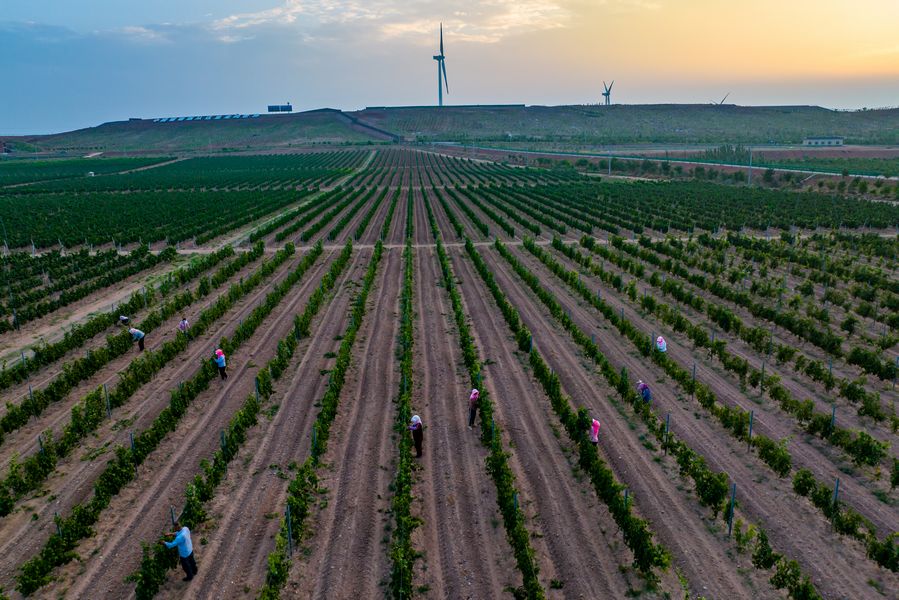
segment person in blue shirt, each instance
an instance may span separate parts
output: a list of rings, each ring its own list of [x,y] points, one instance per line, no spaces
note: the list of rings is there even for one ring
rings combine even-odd
[[[132,341],[137,341],[140,353],[144,350],[144,342],[145,334],[140,330],[133,327],[128,330],[134,340]]]
[[[166,547],[171,548],[177,547],[180,563],[186,574],[182,581],[191,581],[198,571],[194,557],[190,531],[188,527],[185,526],[176,531],[167,534],[175,536],[173,540],[169,542],[162,540],[162,542]],[[179,524],[177,521],[174,526],[177,528]]]

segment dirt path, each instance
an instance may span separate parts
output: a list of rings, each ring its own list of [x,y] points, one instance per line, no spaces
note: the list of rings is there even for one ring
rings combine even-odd
[[[131,584],[123,583],[123,578],[138,567],[140,555],[138,540],[151,540],[167,527],[168,507],[183,507],[185,485],[198,473],[200,459],[211,457],[219,444],[219,433],[253,388],[256,369],[274,356],[277,341],[292,330],[294,315],[300,312],[319,283],[322,272],[308,274],[299,285],[283,300],[252,337],[235,355],[231,363],[229,378],[225,381],[216,381],[196,399],[176,431],[168,436],[141,467],[139,481],[131,483],[112,499],[109,508],[104,513],[96,535],[80,544],[79,553],[84,557],[92,557],[80,565],[73,563],[61,569],[59,589],[73,588],[67,591],[77,598],[89,590],[101,591],[107,597],[124,597]],[[351,268],[358,274],[361,268],[358,259]]]
[[[334,359],[326,356],[338,350],[340,343],[338,337],[345,330],[350,301],[357,288],[350,278],[359,273],[358,269],[344,275],[331,302],[313,322],[311,337],[302,339],[293,362],[285,371],[289,376],[277,383],[269,408],[263,412],[273,416],[260,417],[260,426],[253,429],[208,508],[210,519],[199,531],[210,541],[202,550],[200,564],[204,565],[195,582],[187,587],[173,575],[163,590],[164,595],[185,595],[192,598],[226,598],[253,597],[264,582],[268,553],[274,548],[274,539],[284,510],[287,487],[294,474],[290,464],[302,464],[309,452],[312,425],[318,413],[314,406],[324,393],[328,380],[320,371],[333,367]],[[371,253],[362,252],[356,262],[360,267],[366,264]],[[166,525],[164,516],[159,518],[159,527]]]
[[[399,298],[402,279],[402,252],[397,249],[384,253],[378,282],[371,292],[374,300],[368,308],[353,354],[353,358],[330,437],[328,450],[323,458],[324,469],[320,476],[319,487],[326,489],[327,506],[315,515],[312,536],[303,544],[312,550],[307,558],[296,559],[285,589],[293,597],[324,598],[381,598],[391,567],[388,550],[391,490],[390,485],[394,477],[397,447],[394,434],[395,411],[393,403],[399,384],[395,347],[399,323]]]
[[[112,420],[106,420],[85,445],[87,451],[95,444],[99,453],[74,453],[59,462],[56,473],[43,486],[50,492],[47,500],[37,499],[23,502],[23,508],[4,518],[0,530],[3,536],[0,546],[0,584],[5,586],[11,579],[16,566],[26,557],[32,556],[46,540],[53,527],[52,516],[55,511],[66,516],[75,504],[85,501],[92,495],[93,483],[108,461],[105,455],[116,445],[128,445],[128,432],[146,428],[169,401],[169,391],[194,374],[201,360],[210,355],[211,349],[222,335],[232,335],[241,320],[246,317],[265,296],[274,281],[280,281],[302,259],[298,255],[294,260],[288,261],[278,277],[257,289],[256,293],[241,301],[202,338],[194,341],[183,356],[171,362],[149,383],[140,388]],[[181,424],[182,429],[197,418],[201,408],[212,402],[233,403],[242,402],[244,393],[235,391],[240,382],[239,373],[254,366],[256,352],[269,352],[266,343],[275,333],[274,328],[287,323],[286,312],[304,296],[310,294],[330,259],[326,256],[321,257],[300,283],[268,318],[256,333],[229,362],[229,372],[233,374],[223,386],[217,381],[195,401],[190,413]],[[153,455],[159,457],[176,451],[174,445],[183,437],[177,434],[170,436]],[[141,481],[151,480],[157,459],[150,458],[141,467]],[[217,432],[220,428],[214,428],[195,432],[194,437],[203,433],[203,443],[214,446],[218,437],[205,431]],[[224,389],[225,399],[210,400],[208,395]],[[186,449],[177,456],[183,461],[185,456],[197,456]],[[29,518],[31,510],[39,516],[33,524]],[[182,485],[170,493],[184,495]],[[163,485],[165,480],[155,480],[154,485]],[[195,470],[196,464],[184,465]],[[212,455],[210,450],[199,456]],[[128,509],[117,512],[131,514]],[[9,551],[15,545],[16,552]]]
[[[501,315],[470,264],[457,250],[451,253],[455,274],[461,280],[460,290],[472,322],[473,335],[482,357],[488,361],[483,383],[494,401],[497,423],[508,437],[508,446],[512,453],[509,462],[515,474],[523,509],[540,569],[540,579],[550,598],[624,598],[631,586],[640,587],[635,577],[624,575],[618,566],[630,564],[631,558],[615,529],[614,522],[585,479],[573,475],[576,463],[563,432],[557,437],[559,425],[546,396],[524,367],[521,357],[514,352],[514,343]],[[558,591],[550,588],[554,579],[564,586]]]
[[[496,490],[485,468],[486,450],[478,440],[478,429],[468,430],[466,400],[469,391],[467,377],[462,360],[458,334],[452,320],[452,308],[442,282],[442,276],[434,250],[418,250],[416,254],[414,372],[415,408],[427,425],[427,445],[413,490],[415,514],[423,520],[422,526],[413,533],[413,547],[423,553],[412,580],[429,588],[426,597],[466,599],[499,598],[506,596],[503,588],[520,585],[521,577],[516,568],[497,507]]]
[[[767,531],[773,547],[797,560],[823,594],[837,596],[849,592],[851,597],[863,597],[872,590],[867,581],[893,580],[864,556],[864,549],[860,544],[833,532],[829,522],[810,503],[795,496],[788,479],[776,479],[755,455],[750,455],[695,403],[679,395],[676,385],[657,367],[629,350],[629,343],[611,330],[597,336],[601,348],[615,368],[626,367],[633,378],[640,377],[654,385],[653,403],[659,414],[671,413],[672,430],[703,457],[714,471],[726,471],[741,491],[740,509],[754,523],[761,525]],[[554,277],[547,270],[528,264],[564,307],[571,310],[572,318],[585,331],[589,331],[599,317],[594,309],[584,307],[572,299]],[[520,310],[529,303],[537,303],[501,257],[492,250],[483,252],[503,289],[517,299],[512,302]],[[554,344],[558,343],[570,353],[579,353],[566,332],[548,335]],[[552,322],[548,314],[538,308],[536,319]],[[526,325],[542,327],[537,321],[526,319]],[[705,553],[700,553],[706,566],[712,561]],[[712,388],[719,397],[726,392]],[[757,571],[751,570],[750,577],[757,577]],[[523,251],[515,251],[523,261]],[[694,541],[693,534],[685,538]]]

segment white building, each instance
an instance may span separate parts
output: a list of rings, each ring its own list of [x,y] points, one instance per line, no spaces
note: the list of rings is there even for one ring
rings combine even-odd
[[[837,136],[828,136],[826,137],[808,137],[803,140],[803,146],[842,146],[845,138]]]

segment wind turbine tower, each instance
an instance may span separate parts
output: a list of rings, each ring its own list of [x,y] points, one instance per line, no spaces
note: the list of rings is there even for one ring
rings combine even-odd
[[[614,83],[614,79],[608,87],[603,80],[604,91],[605,90],[602,94],[605,98],[605,105],[608,106],[611,104],[610,99],[611,90]]]
[[[440,39],[439,54],[432,57],[437,63],[438,95],[438,104],[441,108],[443,105],[443,88],[445,84],[448,94],[448,84],[446,75],[444,49],[443,45],[442,22],[440,25]]]

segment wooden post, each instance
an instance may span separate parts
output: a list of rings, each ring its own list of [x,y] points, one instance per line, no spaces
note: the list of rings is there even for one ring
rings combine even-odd
[[[38,435],[38,440],[40,448],[40,453],[44,453],[44,448],[42,440],[42,435]]]
[[[291,516],[290,505],[288,504],[286,508],[286,519],[288,538],[288,558],[292,557],[292,548],[293,544],[292,537],[292,529]]]
[[[224,430],[221,430],[220,435],[220,442],[221,448],[223,452],[225,451],[227,446],[225,433]]]
[[[754,418],[754,410],[750,411],[749,426],[748,430],[747,447],[747,451],[751,450],[752,442],[752,434]]]
[[[832,507],[836,508],[838,505],[838,499],[840,479],[836,478],[832,502]]]
[[[664,437],[664,452],[667,456],[667,450],[669,434],[670,424],[670,411],[666,416],[665,430]]]
[[[624,503],[626,508],[627,508],[629,501],[629,489],[625,488],[624,493]]]
[[[831,433],[834,431],[835,425],[835,420],[836,406],[835,402],[832,406],[832,412],[830,424],[830,431]]]
[[[170,517],[172,525],[174,528],[176,525],[176,519],[175,515],[174,508],[173,506],[170,506]]]
[[[692,368],[692,373],[691,396],[691,402],[695,397],[695,392],[696,370],[696,364],[694,360]]]
[[[513,499],[514,505],[516,512],[518,509],[518,496],[517,492],[513,494]]]
[[[59,516],[58,512],[54,512],[54,520],[56,525],[57,533],[58,536],[61,536],[61,528],[59,524]]]
[[[104,382],[103,386],[107,415],[108,418],[111,418],[111,409],[109,395],[107,386]]]
[[[729,509],[728,514],[728,536],[731,536],[732,532],[732,528],[735,508],[735,504],[736,482],[732,486],[732,491]]]

